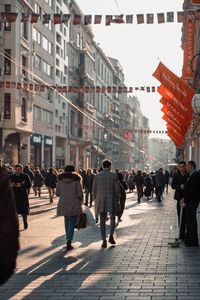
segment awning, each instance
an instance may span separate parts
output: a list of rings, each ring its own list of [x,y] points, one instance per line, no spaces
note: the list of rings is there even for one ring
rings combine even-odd
[[[97,145],[92,145],[93,150],[97,151],[98,153],[98,154],[102,155],[106,155],[105,154],[101,148]]]

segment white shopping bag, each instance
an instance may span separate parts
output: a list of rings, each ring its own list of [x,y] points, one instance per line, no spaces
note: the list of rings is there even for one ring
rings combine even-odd
[[[96,223],[92,213],[89,207],[85,207],[84,212],[85,213],[87,217],[87,221],[91,227],[96,226]]]

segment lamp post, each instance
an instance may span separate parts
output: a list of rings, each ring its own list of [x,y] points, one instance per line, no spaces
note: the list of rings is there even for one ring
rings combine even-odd
[[[200,116],[200,94],[198,94],[194,95],[194,96],[191,103],[193,111]]]

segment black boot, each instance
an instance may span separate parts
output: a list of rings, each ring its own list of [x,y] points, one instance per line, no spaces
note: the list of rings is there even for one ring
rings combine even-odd
[[[109,243],[114,244],[112,245],[116,244],[115,239],[114,241],[113,235],[110,235],[109,239]]]
[[[104,248],[108,247],[107,246],[107,241],[105,240],[104,239],[101,247]]]
[[[72,250],[73,248],[73,246],[71,244],[71,240],[67,240],[67,245],[66,250]]]

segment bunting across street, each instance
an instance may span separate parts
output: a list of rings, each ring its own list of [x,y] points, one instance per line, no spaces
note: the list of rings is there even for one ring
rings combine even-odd
[[[82,24],[87,26],[93,24],[101,24],[104,17],[106,27],[112,24],[147,24],[154,24],[172,23],[176,22],[179,23],[183,23],[187,22],[187,12],[180,11],[176,12],[165,12],[155,13],[140,13],[133,15],[134,14],[120,15],[114,15],[110,14],[104,15],[99,14],[95,15],[81,15],[77,14],[73,15],[69,14],[62,14],[56,13],[52,15],[47,13],[43,14],[33,13],[32,14],[21,12],[2,12],[0,15],[0,23],[12,22],[16,22],[19,15],[20,15],[20,21],[24,23],[29,21],[32,23],[36,23],[40,21],[44,24],[48,24],[51,20],[54,25],[63,23],[67,24],[71,17],[73,25],[78,25]],[[200,19],[200,10],[193,10],[189,15],[190,20],[192,17],[195,21]]]

